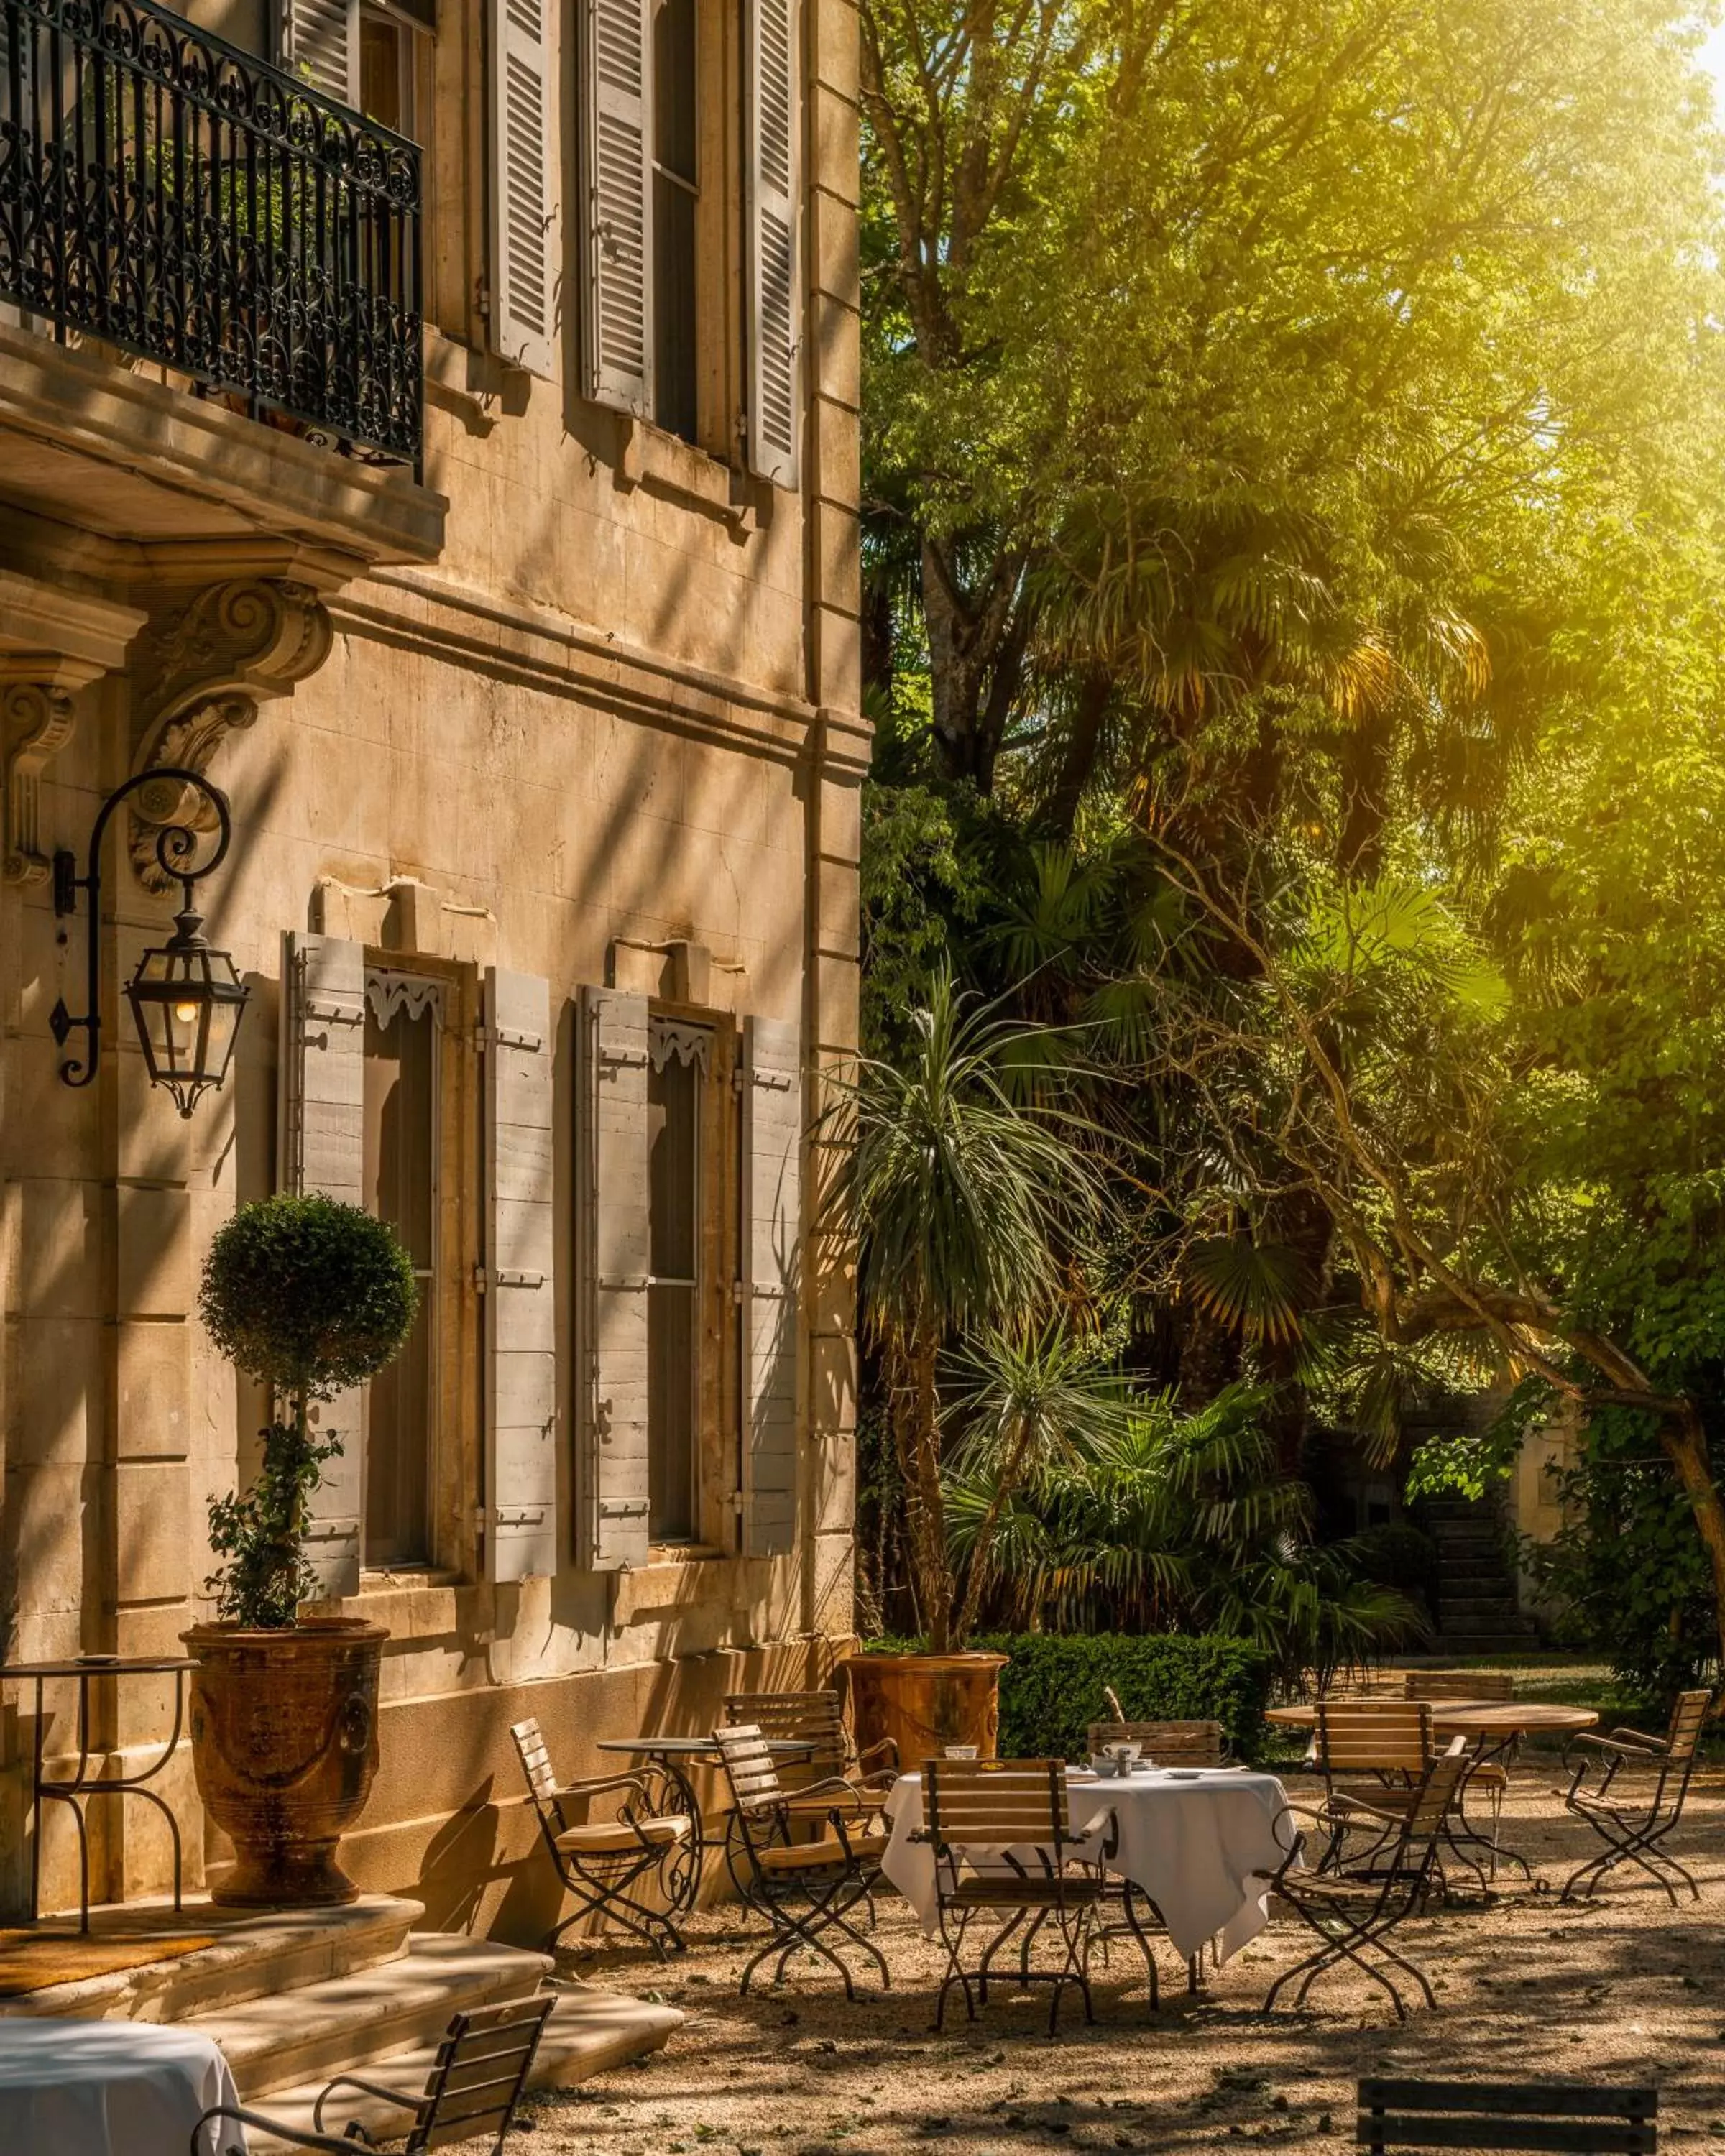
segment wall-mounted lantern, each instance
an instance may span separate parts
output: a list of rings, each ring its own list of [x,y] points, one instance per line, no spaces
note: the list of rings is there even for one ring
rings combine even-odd
[[[76,1029],[87,1036],[81,1058],[68,1058],[59,1065],[62,1081],[71,1086],[88,1086],[95,1073],[100,1025],[98,952],[101,843],[116,808],[141,787],[177,780],[196,789],[213,807],[219,835],[207,859],[188,868],[203,840],[187,823],[168,823],[156,835],[156,854],[163,872],[182,884],[182,899],[173,935],[165,945],[146,948],[125,993],[135,1019],[151,1081],[172,1092],[182,1117],[189,1117],[201,1093],[224,1082],[249,989],[240,981],[229,954],[208,945],[193,902],[193,885],[219,866],[231,842],[231,819],[226,796],[198,773],[178,767],[160,767],[134,775],[109,797],[98,814],[90,841],[86,873],[79,877],[74,853],[59,850],[54,859],[54,910],[61,917],[76,915],[80,890],[87,895],[87,1011],[71,1017],[61,998],[49,1019],[59,1046]]]

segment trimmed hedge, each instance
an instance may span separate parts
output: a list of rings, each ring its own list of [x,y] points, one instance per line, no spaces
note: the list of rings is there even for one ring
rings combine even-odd
[[[1112,1686],[1128,1720],[1215,1719],[1223,1722],[1235,1758],[1250,1761],[1260,1754],[1266,1733],[1263,1716],[1272,1676],[1270,1658],[1244,1640],[1219,1635],[1084,1635],[1019,1634],[978,1636],[968,1643],[970,1649],[1010,1656],[1000,1676],[999,1750],[1003,1756],[1082,1758],[1086,1753],[1089,1723],[1110,1717],[1103,1686]],[[906,1653],[921,1650],[921,1641],[882,1638],[865,1643],[865,1651]]]

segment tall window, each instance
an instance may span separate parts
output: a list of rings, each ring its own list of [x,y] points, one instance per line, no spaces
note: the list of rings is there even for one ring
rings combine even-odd
[[[660,424],[692,443],[698,439],[697,318],[697,215],[700,198],[697,116],[698,45],[696,0],[658,0],[654,19],[653,274],[654,277],[655,416]]]
[[[650,1277],[649,1292],[649,1532],[652,1541],[665,1543],[696,1540],[697,1529],[701,1268],[701,1096],[711,1037],[701,1028],[656,1019],[652,1022],[649,1099]]]
[[[422,140],[418,93],[419,42],[434,29],[434,0],[362,0],[358,19],[359,53],[359,107],[367,117],[411,140]]]
[[[432,1348],[435,1296],[438,983],[376,972],[368,977],[364,1045],[363,1194],[366,1209],[393,1226],[412,1260],[421,1292],[418,1314],[403,1352],[367,1389],[363,1414],[363,1563],[371,1567],[426,1563],[430,1556],[430,1461],[434,1409]]]

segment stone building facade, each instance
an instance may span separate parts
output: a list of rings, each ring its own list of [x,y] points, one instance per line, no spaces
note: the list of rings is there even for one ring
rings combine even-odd
[[[712,1725],[724,1691],[808,1678],[850,1630],[854,1356],[845,1254],[819,1235],[821,1076],[855,1045],[860,788],[856,13],[835,0],[289,0],[283,13],[193,0],[191,28],[146,0],[98,0],[122,54],[155,42],[172,95],[128,137],[114,78],[48,59],[66,0],[0,0],[0,116],[32,140],[0,187],[0,680],[6,831],[0,908],[0,1617],[9,1659],[166,1654],[208,1605],[206,1501],[248,1477],[267,1404],[217,1358],[195,1312],[201,1258],[234,1205],[280,1188],[329,1189],[393,1220],[421,1276],[421,1317],[394,1369],[322,1413],[346,1444],[319,1496],[316,1557],[335,1606],[387,1624],[380,1778],[346,1860],[366,1887],[418,1892],[438,1922],[534,1938],[554,1890],[534,1850],[508,1725],[536,1713],[563,1774],[598,1771],[603,1737]],[[87,1087],[63,1083],[51,1011],[81,1009],[85,916],[56,915],[52,856],[84,850],[102,799],[152,764],[202,771],[232,803],[233,850],[203,889],[209,931],[252,988],[230,1077],[186,1120],[151,1086],[120,991],[173,910],[152,860],[158,831],[196,805],[167,780],[116,816],[103,868],[100,1054]],[[31,1694],[9,1685],[0,1708],[0,1893],[14,1912],[28,1896]],[[161,1892],[167,1843],[146,1805],[92,1808],[96,1897]],[[167,1678],[99,1685],[95,1750],[115,1772],[155,1756],[172,1722]],[[59,231],[48,172],[71,141],[118,171],[100,230]],[[182,1746],[166,1780],[199,1874],[220,1864]],[[57,1811],[43,1830],[44,1907],[75,1895],[74,1841]],[[49,1761],[72,1743],[69,1688],[49,1687]]]

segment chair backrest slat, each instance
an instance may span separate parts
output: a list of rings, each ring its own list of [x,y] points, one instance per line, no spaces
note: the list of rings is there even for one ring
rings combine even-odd
[[[1067,1839],[1065,1762],[1050,1759],[961,1761],[944,1759],[923,1763],[924,1811],[928,1830],[937,1846],[966,1842],[1052,1845]]]
[[[1470,1763],[1464,1738],[1454,1738],[1446,1751],[1431,1761],[1408,1816],[1407,1840],[1409,1844],[1432,1841],[1437,1836],[1453,1804]]]
[[[712,1733],[734,1800],[745,1809],[757,1809],[782,1800],[786,1793],[767,1738],[759,1725],[737,1724],[716,1728]]]
[[[1410,1702],[1474,1702],[1502,1703],[1514,1701],[1514,1676],[1507,1671],[1431,1671],[1421,1670],[1404,1672],[1404,1698]]]
[[[1668,1753],[1673,1763],[1686,1763],[1694,1753],[1711,1704],[1712,1693],[1703,1689],[1681,1693],[1674,1707],[1668,1741]]]
[[[1327,1774],[1340,1771],[1423,1773],[1432,1759],[1431,1709],[1428,1702],[1320,1700],[1315,1712],[1315,1746],[1317,1765]]]
[[[495,2135],[494,2150],[500,2151],[556,1999],[550,1996],[510,2002],[455,2015],[449,2025],[431,2070],[416,2122],[405,2145],[404,2156],[410,2156],[487,2134]]]
[[[547,1748],[536,1717],[528,1717],[511,1727],[511,1732],[530,1793],[537,1804],[544,1804],[553,1800],[557,1785]]]
[[[1088,1733],[1089,1751],[1095,1755],[1113,1743],[1138,1743],[1146,1754],[1158,1763],[1219,1767],[1223,1763],[1224,1732],[1221,1722],[1212,1720],[1167,1720],[1091,1723]]]
[[[758,1728],[765,1739],[808,1746],[806,1755],[778,1760],[776,1766],[783,1791],[791,1794],[810,1783],[845,1775],[850,1765],[850,1747],[838,1693],[829,1689],[803,1692],[726,1695],[723,1702],[726,1724]]]
[[[1658,2092],[1652,2086],[1592,2087],[1574,2084],[1431,2082],[1369,2078],[1359,2082],[1356,2143],[1372,2150],[1466,2148],[1483,2151],[1553,2152],[1553,2156],[1656,2156]]]

